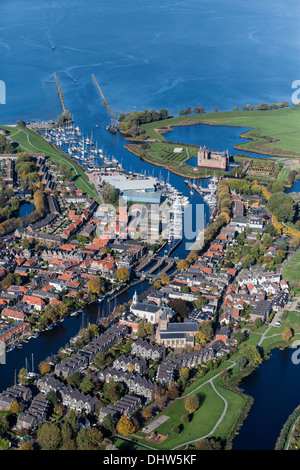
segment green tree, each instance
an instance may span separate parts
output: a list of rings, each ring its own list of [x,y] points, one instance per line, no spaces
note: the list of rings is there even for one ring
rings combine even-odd
[[[121,383],[117,382],[108,382],[110,383],[105,383],[103,389],[103,394],[106,399],[108,399],[111,404],[112,404],[118,401],[124,395],[126,390],[125,386]]]
[[[199,309],[202,309],[203,305],[205,305],[207,303],[207,299],[204,297],[199,293],[197,299],[193,302],[195,307]]]
[[[201,331],[206,342],[210,341],[213,337],[213,333],[212,322],[207,320],[200,322],[199,327],[199,331]]]
[[[247,359],[250,364],[254,366],[257,366],[262,363],[262,358],[258,349],[253,345],[247,345],[243,344],[240,349],[240,354]]]
[[[10,446],[10,441],[8,439],[2,438],[0,436],[0,450],[9,450]]]
[[[103,188],[103,192],[102,190],[104,201],[113,205],[117,203],[119,198],[119,190],[110,184],[106,184]]]
[[[85,394],[90,394],[94,388],[95,387],[92,381],[86,377],[86,378],[83,379],[79,387],[81,392]]]
[[[47,450],[57,450],[60,446],[62,441],[61,434],[59,427],[55,424],[53,423],[47,422],[43,424],[40,427],[37,432],[38,439],[38,443],[41,447],[42,449]]]
[[[78,433],[76,440],[78,450],[83,450],[87,451],[94,450],[101,450],[102,446],[101,445],[103,440],[103,436],[101,432],[102,431],[100,431],[94,427],[87,429],[83,428],[82,427]]]
[[[104,418],[101,423],[101,427],[104,433],[104,434],[111,435],[113,432],[115,428],[115,421],[112,415],[111,414],[107,414]]]
[[[28,370],[25,368],[21,368],[18,375],[18,382],[25,386],[29,384],[28,374]]]
[[[98,352],[100,353],[97,353],[94,359],[94,365],[96,368],[100,368],[104,366],[105,364],[105,354],[102,352]]]
[[[288,194],[282,192],[278,192],[271,195],[268,201],[267,206],[270,212],[276,216],[279,221],[284,222],[293,221],[295,214],[295,205],[292,197]]]
[[[6,434],[6,433],[9,429],[9,424],[8,420],[6,416],[1,416],[0,414],[0,436],[2,436]]]
[[[57,394],[55,390],[51,390],[46,394],[46,398],[54,405],[58,403],[58,398]]]
[[[174,424],[172,426],[171,424],[170,430],[170,434],[171,436],[175,436],[179,434],[180,434],[180,427]]]
[[[174,310],[179,316],[181,320],[182,320],[189,315],[190,309],[188,302],[182,299],[173,299],[169,302],[168,306]]]

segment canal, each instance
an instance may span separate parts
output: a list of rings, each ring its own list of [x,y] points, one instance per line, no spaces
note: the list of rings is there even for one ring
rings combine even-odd
[[[34,208],[34,204],[29,202],[21,202],[20,206],[19,207],[19,216],[20,218],[24,218],[31,214],[33,212]]]
[[[240,387],[247,394],[254,398],[254,402],[237,436],[233,441],[233,450],[274,450],[277,439],[284,424],[288,417],[299,404],[300,400],[300,365],[296,365],[292,360],[292,356],[295,350],[291,349],[281,350],[277,348],[272,351],[269,359],[262,364],[250,375],[243,380]]]
[[[59,349],[69,343],[70,339],[78,334],[79,330],[88,324],[97,323],[99,319],[105,316],[117,306],[132,300],[135,290],[139,296],[146,291],[149,287],[148,281],[144,281],[130,288],[124,293],[120,294],[117,298],[109,303],[106,297],[101,304],[96,302],[87,306],[82,314],[75,317],[66,317],[63,322],[59,323],[50,330],[44,331],[36,338],[30,339],[28,343],[22,343],[22,349],[15,349],[6,353],[6,364],[0,364],[0,393],[8,387],[13,385],[15,373],[18,374],[19,370],[26,366],[26,360],[32,369],[32,361],[35,372],[39,372],[38,367],[39,363],[45,359],[57,353]]]

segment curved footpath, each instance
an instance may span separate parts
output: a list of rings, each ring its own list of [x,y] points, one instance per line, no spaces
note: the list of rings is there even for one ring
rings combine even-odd
[[[194,393],[203,386],[209,383],[212,387],[216,394],[223,400],[225,404],[224,409],[219,419],[211,431],[205,435],[191,441],[186,442],[179,445],[171,449],[172,450],[178,449],[180,447],[188,445],[201,439],[204,439],[212,435],[223,420],[227,411],[228,406],[228,402],[227,401],[216,389],[213,383],[214,380],[224,372],[224,370],[228,370],[235,366],[237,362],[233,362],[230,366],[220,372],[216,375],[199,386],[196,389],[181,397],[176,398],[178,399],[182,399]]]
[[[236,365],[236,362],[234,362],[225,369],[224,369],[213,377],[204,382],[192,391],[181,397],[176,398],[175,400],[180,400],[185,398],[194,393],[198,390],[205,385],[209,383],[212,387],[216,394],[223,400],[225,405],[222,413],[220,417],[210,432],[203,436],[200,436],[196,439],[182,443],[175,447],[169,450],[174,450],[179,448],[183,446],[186,446],[190,444],[199,440],[204,439],[212,435],[223,420],[227,411],[228,403],[226,399],[218,392],[213,383],[214,380],[222,374],[224,370],[228,370]],[[153,450],[159,450],[159,449],[151,447],[132,439],[124,437],[125,436],[118,435],[118,437],[127,441],[138,444],[140,446]]]

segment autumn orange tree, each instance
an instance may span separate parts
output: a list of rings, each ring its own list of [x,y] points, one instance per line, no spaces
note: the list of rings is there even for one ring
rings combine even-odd
[[[116,274],[118,278],[119,281],[124,282],[128,282],[130,278],[129,270],[128,269],[124,267],[121,267],[116,270]]]
[[[46,362],[41,362],[39,365],[39,369],[41,374],[44,375],[49,372],[50,372],[51,368],[51,366]]]
[[[125,436],[127,436],[135,432],[135,428],[131,420],[127,417],[123,415],[120,419],[117,424],[117,431],[121,434]]]
[[[13,400],[9,408],[9,411],[13,414],[17,415],[24,410],[24,406],[23,404],[18,402],[17,400]]]
[[[177,265],[177,268],[181,270],[185,270],[189,268],[190,265],[188,261],[186,260],[180,260]]]
[[[88,281],[87,284],[88,291],[99,295],[103,290],[103,283],[100,277],[98,276],[96,276]]]
[[[293,333],[291,328],[287,327],[286,327],[282,334],[282,338],[283,340],[288,342],[289,341],[290,341],[293,336]]]
[[[186,399],[185,404],[185,408],[189,413],[193,413],[198,409],[200,404],[199,399],[200,398],[196,395],[192,395]]]

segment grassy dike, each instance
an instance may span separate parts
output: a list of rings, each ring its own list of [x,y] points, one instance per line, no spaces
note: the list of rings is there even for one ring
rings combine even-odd
[[[166,150],[167,145],[179,146],[166,141],[164,133],[172,130],[173,127],[202,124],[221,126],[231,126],[249,128],[247,132],[241,134],[241,138],[251,139],[244,143],[235,145],[234,148],[242,152],[252,152],[279,157],[300,158],[300,107],[293,107],[262,111],[234,111],[186,115],[141,125],[145,133],[141,138],[149,144],[148,150],[141,145],[142,141],[138,138],[125,146],[128,150],[149,163],[164,167],[178,175],[185,177],[203,177],[204,170],[195,171],[191,166],[186,164],[187,159],[185,151],[172,158],[171,151]],[[185,148],[191,149],[191,158],[193,145],[185,146]]]
[[[9,132],[9,138],[17,143],[26,151],[36,153],[44,153],[46,157],[48,157],[59,165],[64,164],[71,169],[74,183],[77,187],[90,197],[98,201],[99,197],[93,184],[91,184],[87,175],[82,167],[76,162],[58,149],[53,144],[48,142],[39,134],[23,126],[15,125],[17,126],[0,126]]]

